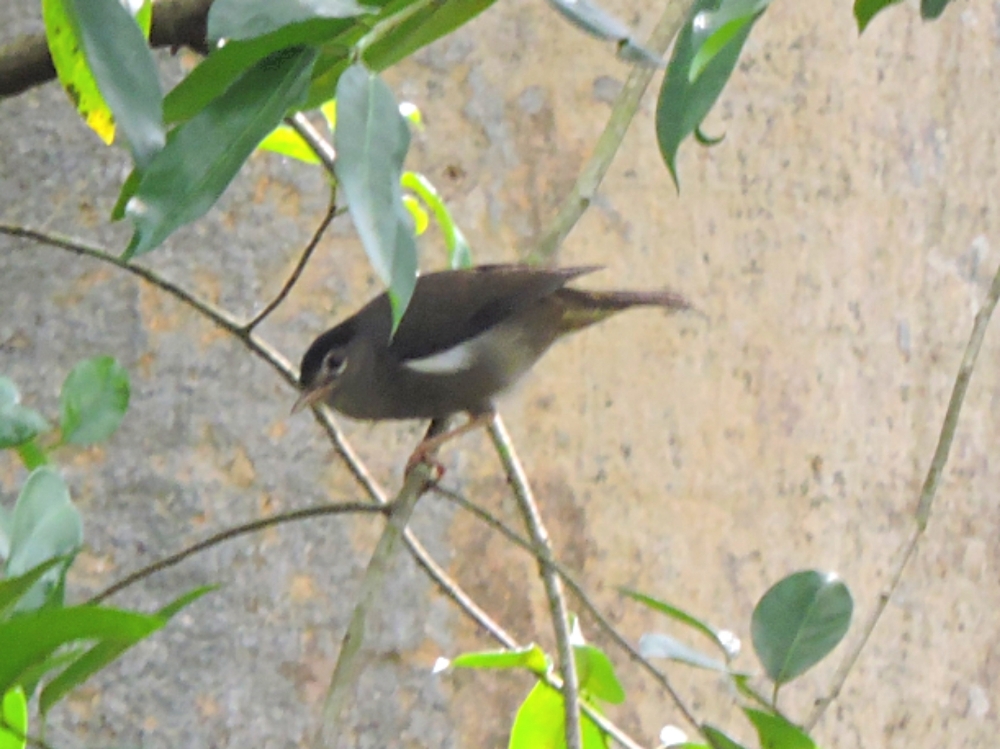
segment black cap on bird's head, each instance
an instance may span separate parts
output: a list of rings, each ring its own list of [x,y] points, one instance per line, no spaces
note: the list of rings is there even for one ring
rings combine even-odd
[[[347,347],[356,335],[355,318],[350,318],[343,323],[319,336],[308,349],[301,362],[299,380],[303,393],[293,406],[292,413],[296,413],[307,406],[312,406],[328,398],[333,391],[340,376],[347,366]]]

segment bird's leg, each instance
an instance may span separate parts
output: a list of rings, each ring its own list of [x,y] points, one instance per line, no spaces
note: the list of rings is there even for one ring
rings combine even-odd
[[[452,429],[446,429],[447,419],[433,419],[423,440],[415,449],[407,462],[405,473],[409,474],[412,469],[421,462],[427,462],[437,469],[438,478],[443,477],[444,470],[443,466],[431,457],[431,454],[440,448],[442,444],[454,438],[478,428],[484,427],[490,423],[495,412],[491,409],[480,413],[469,413],[469,420],[460,426]]]

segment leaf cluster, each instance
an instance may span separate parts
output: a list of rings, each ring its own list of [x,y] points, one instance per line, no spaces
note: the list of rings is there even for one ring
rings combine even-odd
[[[0,448],[15,451],[29,472],[11,511],[0,505],[0,558],[3,562],[0,578],[0,693],[3,697],[0,731],[1,749],[22,749],[28,741],[28,700],[38,691],[38,708],[43,717],[69,692],[141,640],[163,627],[175,613],[211,589],[197,588],[151,615],[90,604],[65,605],[66,575],[83,543],[83,523],[64,480],[50,460],[53,452],[65,446],[88,446],[108,439],[119,427],[129,403],[129,380],[126,372],[111,356],[81,360],[66,377],[61,390],[58,428],[52,428],[40,413],[21,404],[18,388],[8,379],[0,376]]]

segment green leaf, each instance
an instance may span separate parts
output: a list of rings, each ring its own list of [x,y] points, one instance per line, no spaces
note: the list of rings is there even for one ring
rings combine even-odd
[[[61,562],[66,561],[58,556],[38,565],[21,575],[9,577],[0,581],[0,618],[4,617],[27,592],[51,569]]]
[[[126,211],[135,224],[135,232],[125,256],[129,258],[152,250],[177,228],[202,216],[211,208],[256,146],[304,96],[316,53],[312,48],[296,48],[276,53],[262,60],[247,71],[222,95],[187,122],[172,131],[166,145],[144,171],[136,193],[129,202]]]
[[[472,267],[472,258],[471,249],[464,235],[455,223],[450,211],[431,183],[424,175],[411,171],[403,172],[401,183],[403,187],[412,191],[419,196],[434,214],[443,234],[448,255],[449,266],[454,269],[468,268]]]
[[[137,168],[133,168],[123,184],[115,204],[112,209],[110,216],[110,221],[119,221],[125,218],[126,214],[126,207],[128,202],[137,190],[142,178],[142,173]]]
[[[590,0],[549,0],[549,4],[565,18],[581,30],[599,39],[617,41],[627,39],[632,35],[629,26],[609,12]]]
[[[89,648],[81,644],[60,646],[56,653],[25,669],[18,681],[23,688],[29,699],[34,695],[39,683],[51,673],[60,671],[83,655]]]
[[[639,647],[640,653],[647,658],[664,658],[700,668],[728,673],[728,669],[725,663],[714,659],[694,649],[665,634],[657,633],[646,633],[640,638]]]
[[[354,223],[373,268],[388,288],[393,310],[393,332],[398,325],[413,293],[417,272],[416,242],[402,198],[400,183],[403,163],[411,140],[408,125],[401,115],[391,90],[380,78],[360,65],[353,65],[342,74],[337,87],[337,127],[334,134],[337,157],[335,164],[336,177],[346,199]]]
[[[499,669],[524,668],[540,675],[546,673],[551,665],[544,651],[536,643],[517,650],[487,651],[461,654],[452,661],[452,666],[458,668],[478,668]]]
[[[79,362],[64,380],[60,396],[62,442],[86,446],[105,440],[117,430],[128,407],[130,396],[130,385],[127,371],[111,356],[99,356]]]
[[[713,749],[747,749],[743,745],[734,740],[720,730],[708,724],[703,724],[701,728],[703,733]]]
[[[758,15],[765,10],[771,0],[729,0],[722,3],[718,11],[713,13],[706,11],[701,14],[700,19],[705,36],[698,46],[695,54],[691,60],[688,74],[689,82],[694,82],[701,74],[707,66],[739,33],[748,24],[752,24]]]
[[[855,0],[853,11],[858,27],[859,34],[864,32],[870,22],[880,11],[889,6],[899,2],[902,0]]]
[[[5,449],[17,447],[32,440],[40,434],[50,429],[49,423],[35,410],[15,404],[16,405],[0,407],[0,449]]]
[[[35,440],[30,440],[17,446],[16,450],[24,465],[30,472],[40,466],[48,464],[49,461],[46,452],[39,446]]]
[[[400,114],[419,131],[423,131],[423,116],[418,106],[411,102],[400,102],[399,108]],[[333,129],[332,124],[330,129]]]
[[[168,620],[181,610],[200,598],[209,593],[217,590],[222,586],[213,584],[213,585],[200,586],[184,594],[157,611],[156,615]]]
[[[816,745],[806,733],[780,716],[751,708],[743,708],[744,712],[757,731],[760,743],[761,749],[816,749]]]
[[[805,672],[835,648],[849,628],[853,607],[852,597],[845,584],[834,575],[815,571],[801,571],[784,578],[767,591],[755,608],[751,622],[751,634],[754,647],[767,675],[778,685],[784,684]]]
[[[50,428],[47,422],[37,411],[20,405],[20,395],[14,383],[7,378],[0,376],[0,449],[17,447],[32,440],[39,434]]]
[[[758,692],[751,683],[751,675],[744,673],[731,673],[730,678],[738,693],[742,695],[751,701],[763,707],[768,710],[771,710],[771,703],[769,699]]]
[[[319,107],[320,111],[324,118],[331,133],[335,132],[336,126],[336,99],[329,99],[321,104]]]
[[[921,15],[924,20],[933,20],[938,18],[951,0],[921,0]]]
[[[666,66],[666,62],[654,51],[644,46],[633,37],[620,40],[617,45],[617,57],[626,62],[634,64],[638,63],[646,67],[661,68]]]
[[[27,702],[24,691],[20,686],[6,691],[0,704],[0,714],[2,718],[0,725],[0,749],[23,749],[26,745],[26,737],[28,726],[28,719]]]
[[[538,682],[519,708],[513,724],[508,745],[509,749],[562,749],[565,745],[564,716],[562,696],[559,692],[543,683]]]
[[[607,655],[597,648],[589,645],[574,645],[574,654],[578,672],[580,687],[595,697],[612,704],[621,704],[625,699],[625,692],[615,673],[613,665]]]
[[[604,732],[594,721],[585,714],[581,714],[581,725],[582,745],[584,749],[608,749],[610,745],[609,737]]]
[[[43,716],[71,690],[85,681],[92,675],[105,667],[140,640],[128,640],[126,641],[103,641],[91,648],[46,685],[39,698],[39,710]],[[157,612],[156,616],[165,624],[175,614],[189,604],[218,586],[203,586],[189,592]]]
[[[13,381],[6,377],[0,376],[0,408],[10,405],[17,405],[20,401],[20,393]]]
[[[332,39],[354,25],[353,21],[336,19],[325,21],[317,21],[292,25],[265,36],[246,41],[231,41],[214,50],[173,89],[164,98],[164,117],[167,123],[176,123],[188,120],[200,112],[211,102],[220,96],[246,71],[269,55],[289,47],[300,45],[317,45]]]
[[[492,5],[496,0],[445,0],[441,2],[431,3],[394,28],[364,50],[362,57],[367,66],[372,70],[379,71],[385,70],[418,50],[466,23]]]
[[[715,137],[708,136],[703,132],[699,125],[694,132],[694,137],[699,144],[710,147],[722,142],[725,138],[725,134]]]
[[[41,466],[31,473],[23,486],[15,506],[11,523],[10,554],[5,566],[5,576],[10,577],[23,575],[45,562],[58,557],[70,557],[82,546],[83,530],[80,514],[71,501],[67,487],[59,474],[50,468]],[[68,564],[68,560],[56,569],[48,570],[27,594],[22,595],[16,606],[17,610],[35,609],[45,604]]]
[[[733,71],[743,46],[754,24],[763,11],[756,14],[750,22],[742,24],[720,49],[716,49],[694,80],[691,75],[692,64],[703,43],[719,30],[711,22],[725,17],[716,15],[725,4],[746,0],[697,0],[677,39],[658,98],[656,114],[656,129],[660,152],[678,189],[679,181],[676,169],[676,156],[681,142],[695,131],[713,106]]]
[[[378,8],[365,7],[352,0],[215,0],[209,10],[207,34],[209,39],[243,40],[262,36],[292,24],[323,19],[344,19],[377,12]]]
[[[135,15],[135,21],[139,27],[142,33],[144,38],[148,40],[151,28],[152,20],[152,6],[153,0],[143,0],[140,7]]]
[[[59,80],[85,122],[107,145],[114,140],[114,120],[110,109],[102,96],[82,50],[82,43],[68,6],[69,0],[42,0],[42,11],[48,48]]]
[[[533,688],[520,707],[514,721],[508,745],[509,749],[565,749],[565,719],[562,694],[545,683],[539,682]],[[585,713],[581,718],[581,729],[583,745],[586,749],[604,749],[608,746],[605,734]]]
[[[120,642],[136,642],[164,625],[164,620],[159,617],[94,606],[78,606],[65,608],[46,608],[25,613],[0,624],[0,642],[4,642],[4,656],[0,661],[0,690],[6,690],[17,683],[30,667],[50,657],[56,649],[65,644],[81,640],[104,640]]]
[[[141,167],[146,166],[165,143],[162,107],[162,93],[155,64],[141,29],[119,0],[68,0],[66,7],[73,15],[84,54],[102,95],[127,139],[136,164]]]
[[[0,559],[5,559],[9,556],[10,544],[10,537],[12,526],[12,512],[2,505],[0,505]]]
[[[622,587],[618,590],[623,594],[644,605],[667,616],[672,619],[693,629],[703,635],[722,651],[727,661],[738,653],[738,644],[734,646],[734,637],[729,633],[723,633],[689,613],[673,605],[629,588]]]
[[[415,235],[419,237],[425,232],[429,225],[429,217],[427,212],[422,205],[414,196],[408,195],[403,195],[402,200],[405,207],[411,218]]]
[[[293,129],[287,125],[282,124],[273,130],[258,146],[258,150],[265,150],[280,154],[306,163],[315,164],[321,163],[313,150],[305,140]]]

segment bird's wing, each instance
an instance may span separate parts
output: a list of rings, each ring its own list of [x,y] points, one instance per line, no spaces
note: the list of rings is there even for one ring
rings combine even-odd
[[[573,278],[596,270],[597,266],[556,269],[549,269],[520,265],[488,265],[465,271],[445,271],[419,277],[412,300],[388,349],[402,362],[417,360],[448,361],[452,351],[460,359],[461,345],[520,310],[560,288]]]

